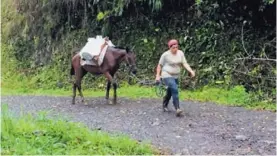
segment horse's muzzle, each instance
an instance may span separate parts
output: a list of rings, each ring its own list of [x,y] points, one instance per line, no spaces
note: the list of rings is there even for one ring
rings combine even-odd
[[[134,70],[133,72],[132,70],[132,74],[136,75],[137,71],[138,70]]]
[[[136,75],[137,71],[137,68],[134,66],[132,66],[131,69],[131,73],[135,75]]]

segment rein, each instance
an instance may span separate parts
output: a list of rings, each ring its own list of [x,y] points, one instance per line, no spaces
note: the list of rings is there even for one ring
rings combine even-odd
[[[167,87],[162,81],[162,80],[158,82],[157,82],[154,80],[144,79],[140,79],[135,75],[131,73],[129,73],[128,80],[128,84],[130,85],[137,84],[141,86],[155,86],[155,92],[158,97],[164,97],[167,89]],[[180,80],[179,84],[182,84],[182,78],[185,81],[190,81],[192,84],[192,86],[191,86],[194,91],[195,89],[195,78],[191,79],[189,76],[185,76],[181,75],[181,82]],[[135,82],[132,82],[132,80],[135,80]]]
[[[162,97],[166,95],[165,94],[167,88],[162,82],[162,81],[157,82],[154,80],[144,79],[142,80],[140,79],[135,75],[131,73],[129,73],[128,79],[128,83],[129,85],[138,84],[140,86],[155,86],[155,92],[158,97]],[[133,82],[132,84],[132,80],[135,80],[134,84]]]

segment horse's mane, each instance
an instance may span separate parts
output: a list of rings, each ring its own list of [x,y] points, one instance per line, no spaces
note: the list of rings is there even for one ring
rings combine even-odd
[[[119,49],[123,49],[127,51],[128,52],[129,52],[129,48],[128,47],[116,46],[112,48]]]

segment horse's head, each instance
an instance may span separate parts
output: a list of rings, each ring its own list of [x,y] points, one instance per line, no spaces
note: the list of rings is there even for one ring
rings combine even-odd
[[[133,73],[131,74],[135,74],[137,73],[136,60],[136,56],[133,50],[135,48],[132,48],[132,50],[129,50],[129,48],[126,48],[126,53],[127,51],[125,58],[126,63],[127,61],[128,66],[130,66],[130,70],[129,72]]]

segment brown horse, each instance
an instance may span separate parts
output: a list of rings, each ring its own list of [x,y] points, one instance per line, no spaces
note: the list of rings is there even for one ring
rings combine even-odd
[[[73,52],[78,53],[73,56],[71,64],[71,75],[75,75],[75,81],[73,84],[73,95],[72,104],[75,104],[76,90],[78,88],[79,93],[82,99],[82,103],[84,100],[83,94],[81,88],[81,82],[84,75],[88,72],[94,75],[99,75],[103,74],[107,79],[106,94],[107,103],[109,99],[109,93],[111,85],[112,84],[113,85],[114,93],[113,104],[116,104],[117,98],[117,84],[115,80],[114,81],[114,76],[118,69],[119,69],[120,65],[121,62],[125,61],[130,68],[130,69],[129,73],[136,74],[137,70],[136,68],[135,57],[136,57],[133,51],[129,51],[128,47],[127,49],[116,47],[111,47],[109,46],[104,57],[103,62],[100,66],[96,66],[88,65],[81,66],[80,62],[82,57],[78,54],[80,50],[76,50]]]

